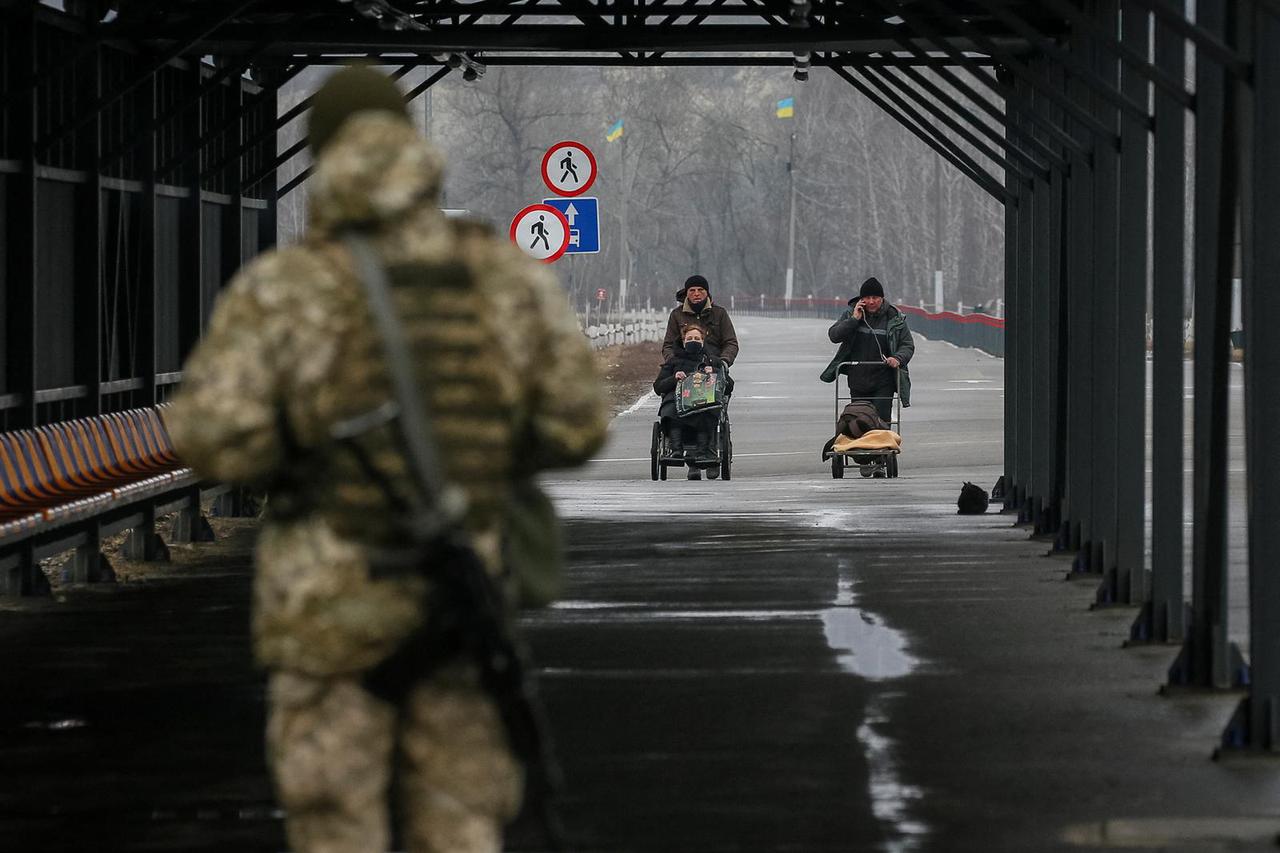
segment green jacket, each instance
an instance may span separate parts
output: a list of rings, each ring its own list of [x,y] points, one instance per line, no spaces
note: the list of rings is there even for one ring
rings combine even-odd
[[[900,361],[900,397],[903,407],[910,405],[910,377],[907,365],[914,353],[914,341],[901,311],[894,306],[886,304],[884,309],[890,312],[887,326],[891,355]],[[838,366],[843,362],[852,360],[854,330],[857,323],[853,320],[852,307],[844,311],[839,318],[830,328],[828,333],[831,341],[840,345],[835,355],[820,377],[823,382],[834,382],[838,374]]]

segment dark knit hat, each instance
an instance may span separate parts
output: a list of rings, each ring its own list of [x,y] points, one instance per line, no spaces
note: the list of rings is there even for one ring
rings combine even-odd
[[[859,293],[859,298],[863,298],[873,296],[883,298],[885,294],[882,284],[873,276],[865,280],[861,286]]]
[[[687,292],[688,288],[696,286],[705,289],[710,296],[709,286],[706,278],[700,275],[695,274],[686,279],[684,287]]]
[[[357,112],[372,110],[387,111],[408,120],[408,113],[403,94],[389,77],[366,65],[354,65],[343,69],[330,76],[314,95],[308,121],[308,140],[313,156],[318,155],[331,140],[348,117]]]

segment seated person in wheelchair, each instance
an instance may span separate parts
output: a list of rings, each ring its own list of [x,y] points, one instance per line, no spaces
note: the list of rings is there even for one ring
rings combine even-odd
[[[665,434],[669,439],[673,455],[684,455],[688,461],[697,464],[714,463],[717,458],[712,442],[716,432],[718,411],[710,411],[691,414],[681,418],[677,418],[675,396],[678,382],[690,374],[699,370],[709,373],[720,371],[725,375],[727,391],[732,391],[732,380],[728,377],[723,359],[707,351],[705,344],[705,331],[699,326],[690,323],[684,330],[681,343],[662,366],[653,386],[655,393],[663,397],[659,412]],[[692,451],[685,448],[690,442],[696,445]]]

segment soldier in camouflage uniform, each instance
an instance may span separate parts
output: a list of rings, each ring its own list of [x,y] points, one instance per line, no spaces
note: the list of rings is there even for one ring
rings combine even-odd
[[[268,749],[292,849],[301,853],[386,850],[389,842],[388,794],[395,762],[405,842],[411,851],[499,851],[503,824],[518,812],[524,780],[499,714],[470,660],[458,657],[415,683],[401,703],[386,701],[367,690],[362,677],[423,622],[427,581],[419,574],[370,578],[369,553],[397,543],[387,493],[333,440],[333,425],[374,411],[394,398],[380,339],[341,233],[354,227],[371,240],[383,261],[448,476],[470,499],[465,528],[490,571],[501,574],[502,523],[514,480],[542,469],[580,464],[602,443],[606,426],[602,389],[590,374],[591,352],[550,272],[483,228],[446,219],[437,207],[443,161],[408,122],[402,96],[390,80],[365,67],[335,74],[315,96],[310,141],[316,154],[306,241],[269,252],[243,268],[222,295],[205,336],[186,365],[183,386],[165,422],[182,457],[204,477],[265,487],[270,497],[257,549],[252,625],[257,657],[270,671]],[[414,486],[404,450],[390,425],[373,426],[359,441],[387,486],[408,491]]]

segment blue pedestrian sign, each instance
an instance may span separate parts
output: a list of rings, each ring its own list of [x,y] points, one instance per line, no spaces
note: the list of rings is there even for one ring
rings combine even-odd
[[[543,204],[556,208],[564,215],[570,225],[569,242],[565,254],[600,253],[600,227],[598,199],[594,197],[575,197],[573,198],[552,198],[543,200]]]

